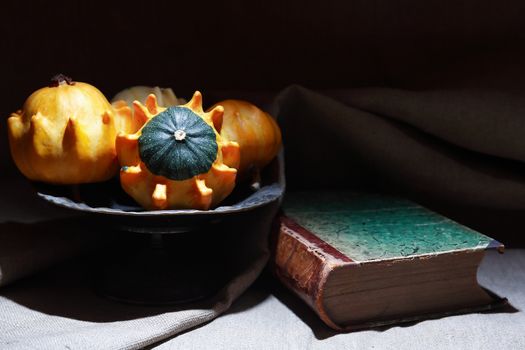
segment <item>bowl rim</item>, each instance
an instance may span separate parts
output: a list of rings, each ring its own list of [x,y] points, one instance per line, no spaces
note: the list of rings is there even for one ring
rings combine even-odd
[[[64,208],[84,213],[90,213],[110,216],[147,217],[171,217],[194,216],[212,216],[238,213],[250,211],[277,201],[281,201],[285,191],[286,185],[284,167],[284,149],[282,147],[276,159],[277,173],[277,177],[273,183],[264,186],[239,202],[232,205],[222,206],[209,210],[187,209],[154,210],[150,211],[146,210],[129,210],[117,209],[106,207],[92,207],[82,202],[76,202],[68,197],[60,196],[56,196],[39,191],[36,193],[38,197],[54,205]],[[258,201],[256,198],[254,204],[243,205],[241,204],[257,197],[261,197]]]
[[[84,203],[79,203],[74,201],[67,197],[63,197],[37,192],[37,195],[44,200],[57,206],[64,208],[81,212],[109,215],[142,217],[157,216],[210,215],[215,215],[244,212],[252,210],[271,203],[281,198],[284,193],[284,186],[278,183],[274,183],[260,189],[253,194],[236,204],[225,206],[220,206],[214,209],[208,210],[186,209],[181,209],[142,211],[117,209],[106,207],[91,207]],[[239,204],[247,201],[254,196],[263,196],[267,193],[268,197],[256,202],[255,204],[244,206],[239,206]]]

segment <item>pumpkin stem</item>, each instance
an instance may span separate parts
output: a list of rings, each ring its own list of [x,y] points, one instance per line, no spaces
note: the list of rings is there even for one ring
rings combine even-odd
[[[183,130],[179,129],[174,132],[174,136],[177,141],[183,141],[186,137],[186,132]]]
[[[71,78],[61,73],[54,76],[50,79],[50,82],[49,87],[58,87],[59,85],[63,85],[65,84],[70,85],[74,85],[75,83]]]

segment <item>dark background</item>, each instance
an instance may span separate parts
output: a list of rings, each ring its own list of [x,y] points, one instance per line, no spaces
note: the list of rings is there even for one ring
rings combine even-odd
[[[480,77],[495,74],[502,78],[490,81],[495,84],[516,85],[524,81],[522,71],[525,45],[525,2],[511,1],[502,6],[498,1],[389,0],[347,1],[324,0],[320,1],[226,1],[222,2],[184,1],[115,2],[111,1],[59,1],[5,2],[1,5],[0,40],[0,115],[5,117],[20,107],[31,92],[45,85],[54,74],[61,72],[76,80],[92,83],[109,97],[125,87],[139,84],[169,86],[179,95],[188,97],[196,88],[205,93],[228,90],[275,92],[294,82],[316,89],[328,89],[367,86],[386,86],[410,88],[436,87],[459,80],[458,84],[486,84]],[[1,132],[2,170],[6,165],[6,132]]]
[[[324,0],[315,2],[293,1],[156,2],[62,1],[3,2],[1,6],[0,34],[0,114],[3,120],[0,126],[0,175],[16,175],[17,171],[10,160],[5,125],[7,115],[20,107],[31,92],[45,85],[54,74],[61,72],[78,81],[88,82],[96,86],[109,98],[123,88],[134,85],[155,85],[172,87],[178,96],[188,97],[196,89],[202,90],[207,104],[221,97],[259,96],[260,101],[269,100],[273,94],[292,83],[298,83],[314,89],[327,90],[367,86],[386,86],[413,89],[466,86],[519,89],[525,81],[523,65],[525,61],[525,2],[509,1],[503,5],[498,1],[389,0],[343,1]],[[520,213],[483,214],[466,208],[454,212],[445,205],[443,211],[490,234],[495,230],[505,232],[516,230]]]

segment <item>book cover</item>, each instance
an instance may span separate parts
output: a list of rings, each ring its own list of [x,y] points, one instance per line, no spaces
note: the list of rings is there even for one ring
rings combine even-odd
[[[485,249],[492,248],[503,250],[503,245],[491,238],[459,224],[406,199],[380,195],[337,192],[301,192],[288,194],[283,203],[284,214],[280,218],[280,227],[274,252],[275,271],[280,280],[310,305],[329,326],[336,329],[353,329],[413,320],[420,318],[492,307],[497,300],[477,285],[476,270],[483,257]],[[358,286],[369,288],[366,292],[360,291]],[[389,308],[386,312],[380,308]]]

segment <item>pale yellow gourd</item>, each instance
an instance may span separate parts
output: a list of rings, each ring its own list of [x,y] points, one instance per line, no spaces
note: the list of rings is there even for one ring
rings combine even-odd
[[[145,86],[135,86],[128,88],[121,91],[114,96],[112,100],[112,104],[118,101],[125,101],[130,107],[134,101],[138,101],[144,104],[146,99],[150,94],[154,94],[156,98],[159,105],[165,107],[174,106],[186,103],[184,99],[175,97],[176,96],[171,88],[165,88]]]
[[[176,96],[171,88],[165,88],[145,86],[135,86],[124,89],[115,95],[112,100],[112,105],[117,115],[122,122],[121,129],[129,133],[135,133],[142,125],[140,118],[135,116],[134,113],[133,103],[137,101],[144,105],[150,93],[154,95],[159,106],[164,107],[176,106],[187,102],[185,99],[176,97]]]

